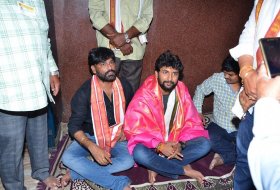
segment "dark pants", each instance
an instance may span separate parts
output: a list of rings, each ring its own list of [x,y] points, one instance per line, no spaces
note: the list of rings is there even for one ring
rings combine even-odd
[[[236,131],[229,133],[224,129],[215,123],[213,122],[212,122],[208,125],[207,129],[209,133],[212,150],[217,153],[221,156],[224,162],[224,164],[235,164],[236,160],[236,139],[237,131]]]
[[[24,185],[23,164],[23,158],[22,156],[25,138],[26,137],[27,144],[30,156],[32,171],[32,177],[42,181],[49,177],[48,145],[47,118],[47,109],[42,109],[42,110],[26,112],[9,112],[0,110],[0,174],[1,180],[3,185],[6,190],[20,190],[25,189]]]
[[[134,92],[139,88],[141,76],[142,70],[142,60],[121,60],[118,58],[116,58],[116,69],[118,73],[118,76],[126,79],[130,84],[131,85]]]
[[[255,189],[251,176],[249,168],[247,155],[250,142],[252,141],[253,137],[252,128],[253,130],[253,114],[248,113],[247,111],[245,118],[240,122],[238,131],[237,136],[236,144],[237,148],[237,154],[236,167],[234,177],[234,190],[253,190]]]

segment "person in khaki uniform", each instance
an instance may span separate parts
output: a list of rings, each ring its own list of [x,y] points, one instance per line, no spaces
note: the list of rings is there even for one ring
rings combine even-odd
[[[129,81],[135,93],[135,91],[139,88],[143,62],[143,57],[145,52],[147,39],[146,37],[146,33],[151,23],[153,16],[153,0],[112,0],[89,0],[89,13],[93,26],[96,30],[96,34],[98,46],[105,47],[112,49],[116,56],[116,69],[118,73],[118,76],[124,78]]]

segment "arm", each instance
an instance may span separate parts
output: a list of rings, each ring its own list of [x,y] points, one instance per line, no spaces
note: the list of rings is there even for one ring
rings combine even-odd
[[[103,0],[89,0],[89,5],[88,3],[89,8],[89,12],[90,18],[94,27],[99,31],[106,26],[106,28],[109,27],[108,19],[106,19],[105,14],[106,16],[105,5],[105,1]],[[105,31],[109,31],[112,29],[115,30],[113,27],[110,30],[110,28]]]
[[[77,131],[74,135],[75,140],[80,144],[89,150],[91,154],[95,160],[96,161],[101,165],[108,165],[110,162],[112,165],[111,154],[106,151],[102,149],[88,138],[83,131],[79,130],[81,131]]]
[[[242,79],[242,80],[244,87],[245,92],[248,97],[249,98],[254,101],[255,101],[257,97],[256,92],[256,86],[257,74],[256,70],[253,69],[253,57],[250,55],[243,55],[238,58],[238,62],[241,69],[240,70],[240,76]]]
[[[51,91],[52,91],[54,96],[56,96],[58,94],[60,87],[60,83],[58,71],[58,68],[54,60],[51,49],[50,50],[51,44],[50,46],[50,41],[48,38],[48,45],[47,56],[49,68],[50,76],[50,81]]]
[[[251,97],[251,99],[255,100],[256,98],[256,73],[251,69],[255,67],[254,66],[253,63],[255,54],[254,50],[255,36],[256,25],[255,14],[255,10],[257,2],[258,1],[255,1],[254,7],[250,15],[248,20],[245,25],[245,27],[240,36],[239,40],[239,44],[235,47],[229,50],[232,57],[236,60],[238,60],[240,68],[240,75],[243,81],[246,94]],[[246,72],[242,72],[242,70],[244,71]]]
[[[129,39],[131,39],[137,37],[142,33],[145,33],[148,29],[152,20],[153,16],[153,1],[151,0],[143,0],[143,2],[140,16],[130,28],[126,31],[125,32],[127,35]],[[125,40],[125,34],[123,33],[119,33],[114,35],[113,34],[114,38],[109,41],[117,47],[117,48],[121,48],[126,43]]]
[[[140,143],[144,145],[149,148],[156,148],[159,143],[164,141],[162,134],[162,128],[164,125],[163,120],[159,121],[158,122],[157,118],[163,118],[162,113],[158,111],[155,112],[159,114],[154,117],[152,113],[151,109],[157,110],[161,110],[162,106],[159,101],[153,102],[150,96],[149,98],[149,93],[145,94],[145,99],[142,94],[142,97],[138,97],[141,92],[138,91],[129,105],[125,115],[124,128],[124,132],[128,141],[128,149],[131,154],[136,145]],[[147,105],[150,101],[153,104],[152,108]]]
[[[147,32],[151,23],[153,16],[153,0],[143,0],[142,13],[141,11],[140,18],[136,20],[136,21],[133,25],[127,32],[130,38],[136,37],[140,34],[137,32],[143,33]],[[134,30],[137,29],[136,31]]]
[[[197,86],[194,97],[193,96],[193,101],[196,108],[199,113],[201,119],[204,125],[205,125],[205,119],[202,113],[202,109],[204,98],[204,97],[208,95],[214,91],[213,86],[215,86],[215,75],[213,75],[207,79],[201,84]]]
[[[190,96],[188,90],[186,86],[183,95],[184,93],[182,100],[182,109],[184,110],[183,115],[184,113],[184,121],[182,129],[180,131],[179,137],[179,141],[184,142],[185,142],[194,138],[199,137],[204,137],[208,138],[208,133],[204,128],[198,113]]]
[[[100,148],[88,138],[83,130],[83,126],[87,121],[89,116],[90,108],[90,80],[85,83],[84,83],[81,88],[77,91],[72,99],[71,104],[71,111],[72,111],[68,126],[69,134],[73,137],[74,137],[77,142],[89,150],[94,159],[100,164],[102,165],[106,165],[109,163],[111,163],[110,154],[104,150]]]

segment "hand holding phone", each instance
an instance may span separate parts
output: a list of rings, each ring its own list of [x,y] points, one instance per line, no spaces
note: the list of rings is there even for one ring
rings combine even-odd
[[[273,38],[261,38],[259,41],[260,46],[264,61],[266,67],[267,73],[269,77],[274,77],[278,75],[280,75],[280,37],[277,37]]]

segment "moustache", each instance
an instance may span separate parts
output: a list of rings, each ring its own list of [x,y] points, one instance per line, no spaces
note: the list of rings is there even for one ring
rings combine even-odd
[[[165,83],[170,83],[172,85],[176,84],[172,81],[165,81],[162,83],[167,84]]]
[[[109,73],[111,72],[115,75],[116,75],[116,71],[114,70],[110,70],[106,72],[105,75],[111,74]]]

